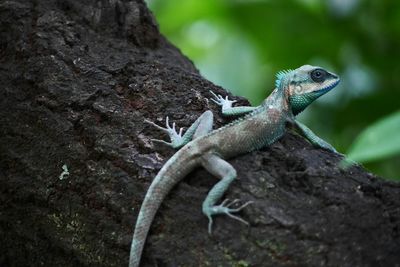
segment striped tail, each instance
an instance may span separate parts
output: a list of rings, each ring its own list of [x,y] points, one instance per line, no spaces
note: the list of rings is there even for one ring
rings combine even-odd
[[[155,215],[159,207],[166,196],[173,187],[191,171],[195,166],[194,162],[188,154],[189,151],[183,148],[175,154],[163,167],[154,179],[147,192],[141,207],[137,220],[132,241],[129,262],[129,267],[138,267],[140,262],[142,252],[146,239],[149,230]]]

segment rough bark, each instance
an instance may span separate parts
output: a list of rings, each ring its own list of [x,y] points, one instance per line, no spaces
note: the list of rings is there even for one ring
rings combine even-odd
[[[160,122],[167,115],[180,126],[188,127],[204,110],[212,109],[216,117],[216,127],[228,122],[220,117],[218,107],[206,100],[209,89],[224,94],[222,89],[201,77],[191,62],[161,36],[155,21],[142,0],[129,1],[121,0],[45,0],[41,1],[3,0],[0,4],[0,204],[0,266],[126,266],[133,227],[139,207],[150,182],[162,165],[174,152],[169,148],[152,144],[149,138],[165,138],[162,134],[143,122],[145,118]],[[158,212],[145,248],[142,266],[400,266],[400,240],[399,233],[400,211],[400,185],[380,179],[357,166],[345,171],[338,168],[339,156],[313,147],[302,138],[290,131],[272,147],[237,157],[230,161],[237,170],[239,178],[230,188],[227,197],[256,201],[240,215],[251,223],[249,227],[226,217],[216,218],[212,237],[207,234],[207,219],[201,212],[201,204],[207,192],[217,180],[201,168],[192,173],[172,191]],[[64,163],[71,174],[60,179]]]

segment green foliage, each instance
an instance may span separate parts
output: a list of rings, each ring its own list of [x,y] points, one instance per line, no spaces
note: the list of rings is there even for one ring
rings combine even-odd
[[[389,157],[400,153],[400,111],[395,113],[382,119],[366,128],[357,138],[350,148],[347,154],[350,159],[360,162],[367,162]]]
[[[236,94],[246,96],[254,105],[259,103],[273,90],[275,73],[280,70],[292,69],[304,64],[320,65],[339,74],[342,79],[341,84],[307,109],[299,118],[303,122],[324,139],[331,143],[340,151],[346,151],[358,134],[374,122],[398,110],[398,99],[400,99],[400,64],[398,60],[400,54],[400,1],[348,0],[210,0],[147,0],[158,21],[161,31],[193,61],[206,78]],[[380,146],[370,146],[367,167],[377,174],[389,177],[400,177],[399,159],[395,157],[382,157],[382,148],[398,146],[394,138],[388,138],[388,132],[386,138],[382,138]],[[391,155],[399,155],[399,151],[394,149]],[[357,141],[352,150],[359,146]],[[384,135],[386,130],[379,131]]]

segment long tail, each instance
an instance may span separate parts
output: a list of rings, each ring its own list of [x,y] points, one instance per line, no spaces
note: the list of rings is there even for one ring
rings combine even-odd
[[[147,192],[141,207],[137,220],[132,241],[129,262],[129,267],[138,267],[140,262],[142,252],[150,226],[157,211],[163,200],[175,184],[185,177],[187,173],[191,171],[195,166],[194,162],[188,154],[191,153],[184,148],[181,148],[172,158],[168,160],[152,182]]]

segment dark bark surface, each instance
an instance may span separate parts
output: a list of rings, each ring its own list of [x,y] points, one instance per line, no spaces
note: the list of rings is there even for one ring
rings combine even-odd
[[[187,127],[205,110],[212,109],[216,117],[216,128],[228,121],[220,117],[217,107],[207,100],[210,89],[225,95],[223,90],[201,77],[191,62],[161,36],[155,21],[142,1],[81,0],[5,1],[0,2],[0,237],[0,266],[126,266],[134,223],[146,190],[163,163],[175,152],[171,148],[151,143],[150,138],[166,138],[162,134],[144,123],[145,118],[159,122],[167,115],[180,126]],[[158,212],[145,248],[141,266],[400,266],[400,185],[380,179],[357,166],[345,171],[338,168],[339,156],[313,147],[297,134],[290,132],[271,147],[229,160],[238,171],[238,177],[227,193],[227,198],[256,201],[239,215],[251,222],[249,227],[226,217],[217,217],[212,237],[207,234],[207,219],[201,212],[201,203],[217,179],[202,169],[193,172],[171,192]],[[60,179],[64,163],[71,174]],[[239,104],[248,103],[242,98]]]

